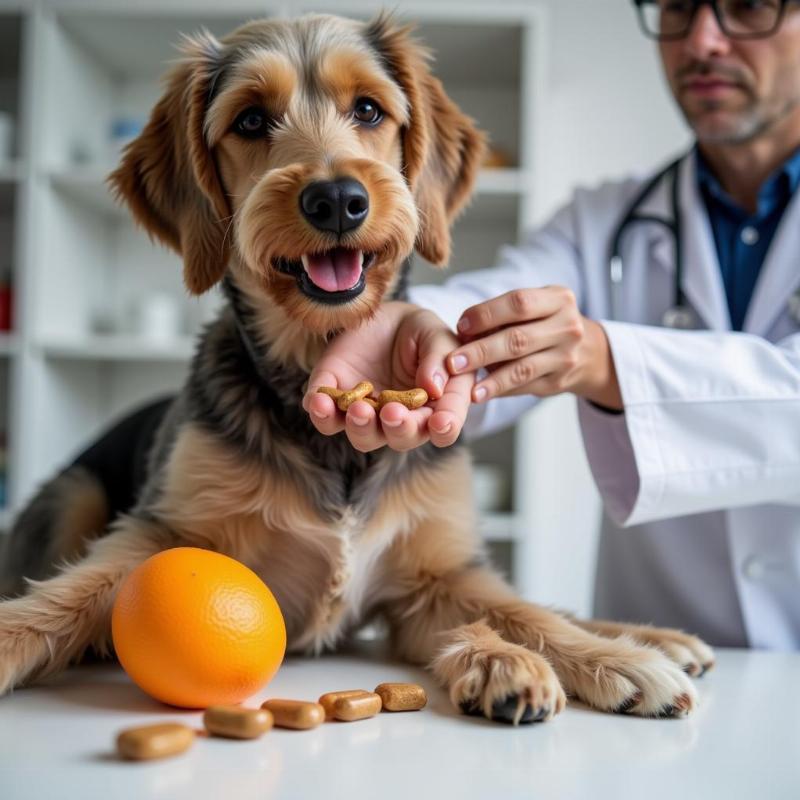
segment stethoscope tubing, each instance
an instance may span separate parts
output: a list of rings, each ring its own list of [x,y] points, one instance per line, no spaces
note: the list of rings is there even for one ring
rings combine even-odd
[[[618,299],[624,278],[624,264],[621,254],[621,247],[624,234],[635,223],[650,223],[663,225],[674,239],[675,267],[673,298],[673,305],[664,315],[665,319],[685,319],[688,309],[682,286],[683,274],[683,258],[682,225],[679,203],[679,171],[682,157],[672,162],[653,176],[628,205],[612,237],[608,259],[611,318],[617,320],[621,318]],[[667,176],[671,181],[671,201],[672,219],[650,214],[641,214],[636,212]]]
[[[682,235],[682,222],[679,199],[679,172],[684,156],[670,163],[652,177],[638,193],[626,209],[611,238],[608,261],[608,274],[611,320],[622,319],[619,301],[624,277],[624,264],[621,254],[622,239],[626,231],[635,223],[652,223],[664,226],[674,239],[675,266],[673,304],[663,315],[662,323],[665,327],[685,329],[694,327],[694,314],[690,309],[683,290],[684,259]],[[672,219],[650,214],[641,214],[637,211],[667,176],[671,181],[671,203]],[[800,326],[800,289],[789,298],[789,313],[793,320]]]

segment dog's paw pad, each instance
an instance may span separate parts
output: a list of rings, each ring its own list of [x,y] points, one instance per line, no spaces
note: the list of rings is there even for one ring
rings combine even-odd
[[[511,724],[524,724],[544,721],[548,715],[549,711],[547,707],[536,709],[530,704],[520,699],[519,695],[513,694],[501,700],[493,702],[491,720]],[[476,716],[484,716],[484,712],[476,700],[467,700],[460,704],[461,711],[467,715]]]

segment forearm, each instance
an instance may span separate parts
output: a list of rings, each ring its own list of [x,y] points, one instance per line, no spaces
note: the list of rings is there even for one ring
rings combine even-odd
[[[598,486],[615,518],[627,524],[739,506],[767,503],[800,504],[800,439],[793,433],[800,429],[800,336],[776,345],[754,336],[732,333],[680,332],[622,323],[604,323],[614,359],[625,410],[624,418],[583,409],[581,420],[587,452]],[[637,485],[631,491],[632,474]]]

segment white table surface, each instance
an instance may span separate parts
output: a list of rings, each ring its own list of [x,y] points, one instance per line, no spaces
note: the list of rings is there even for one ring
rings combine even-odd
[[[201,713],[172,710],[144,696],[114,664],[93,664],[71,669],[51,685],[19,690],[0,700],[0,796],[2,800],[147,798],[246,800],[253,798],[413,798],[484,798],[488,800],[514,798],[682,798],[800,799],[800,655],[719,650],[717,668],[697,683],[702,705],[689,719],[653,720],[602,714],[574,705],[550,723],[513,727],[457,714],[426,672],[385,660],[374,649],[356,658],[353,654],[287,660],[272,683],[246,705],[274,696],[312,699],[329,690],[373,687],[383,681],[412,681],[422,683],[429,692],[429,707],[417,713],[384,713],[367,721],[325,724],[310,733],[274,729],[258,741],[246,742],[199,738],[187,753],[170,759],[141,763],[122,762],[114,755],[114,737],[121,728],[160,721],[182,721],[199,728]]]

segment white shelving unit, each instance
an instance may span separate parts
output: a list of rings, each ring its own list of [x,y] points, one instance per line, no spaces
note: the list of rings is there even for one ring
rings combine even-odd
[[[134,227],[128,213],[114,204],[103,181],[117,160],[108,135],[113,119],[128,117],[144,120],[161,92],[158,81],[181,33],[205,27],[221,36],[249,18],[325,11],[369,18],[380,9],[377,3],[344,2],[275,4],[246,2],[216,3],[205,0],[143,0],[135,6],[116,0],[0,0],[0,110],[10,110],[18,121],[18,151],[11,163],[0,165],[0,238],[0,258],[5,252],[13,265],[16,328],[0,336],[0,426],[9,432],[9,505],[0,512],[0,525],[28,499],[39,483],[73,456],[109,421],[147,398],[177,388],[183,380],[197,330],[212,313],[219,297],[189,298],[182,287],[178,259]],[[545,20],[541,9],[530,3],[432,1],[399,3],[400,17],[418,23],[418,37],[436,52],[435,70],[457,102],[489,132],[493,146],[503,151],[507,166],[482,171],[475,200],[455,227],[453,267],[464,270],[491,264],[500,245],[517,239],[522,227],[533,218],[536,167],[534,126],[543,83]],[[165,343],[151,343],[136,333],[135,307],[153,293],[166,293],[178,301],[182,317],[181,335]],[[504,505],[484,514],[481,529],[489,541],[510,543],[522,522],[512,495]],[[511,486],[516,455],[513,431],[480,442],[475,448],[476,460],[502,466]],[[415,262],[413,280],[438,281],[443,275]]]

